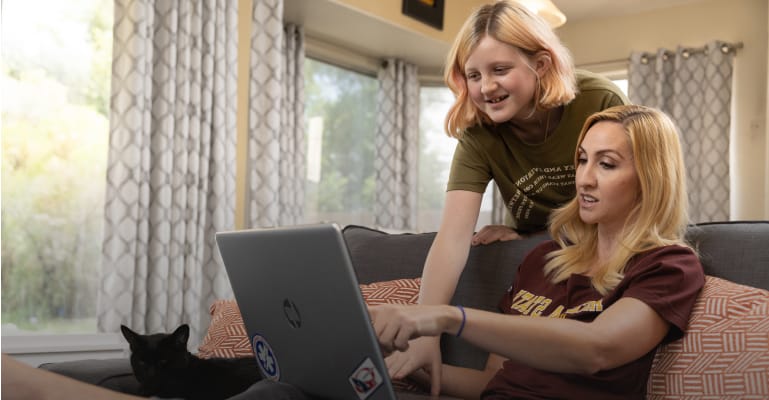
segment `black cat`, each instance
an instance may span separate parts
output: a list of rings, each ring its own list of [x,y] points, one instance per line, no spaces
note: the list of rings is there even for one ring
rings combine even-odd
[[[130,361],[135,375],[141,386],[142,394],[146,396],[175,397],[191,400],[208,400],[225,399],[243,391],[261,378],[256,362],[253,357],[227,359],[223,358],[202,359],[190,353],[187,349],[189,326],[184,323],[171,334],[163,333],[144,335],[135,332],[121,324],[121,331],[130,345],[131,354]]]

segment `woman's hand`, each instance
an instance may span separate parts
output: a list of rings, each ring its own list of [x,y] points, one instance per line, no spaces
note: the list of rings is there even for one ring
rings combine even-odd
[[[440,395],[441,389],[442,360],[440,349],[440,336],[431,337],[426,336],[412,340],[407,351],[403,352],[394,352],[385,359],[389,374],[394,379],[401,379],[411,376],[420,382],[425,385],[430,385],[431,390],[431,395],[436,396]],[[422,372],[418,375],[413,375],[418,372]]]
[[[503,241],[518,240],[524,238],[510,227],[503,225],[486,225],[472,237],[471,244],[474,246],[481,244],[488,244],[497,241]]]
[[[455,307],[446,305],[383,305],[369,307],[372,322],[381,346],[385,352],[396,351],[387,357],[386,362],[390,376],[396,379],[401,379],[421,368],[430,372],[431,394],[435,396],[440,395],[441,359],[439,341],[439,335],[444,332],[452,332],[458,329],[462,319],[461,311]]]
[[[387,351],[405,351],[409,349],[409,340],[423,336],[437,336],[453,327],[457,329],[462,318],[461,311],[452,306],[444,305],[400,305],[388,304],[369,307],[369,311],[375,332],[383,349]]]

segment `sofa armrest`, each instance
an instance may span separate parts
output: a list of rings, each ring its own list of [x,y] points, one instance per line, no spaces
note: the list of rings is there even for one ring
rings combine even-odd
[[[43,369],[81,381],[96,385],[120,392],[129,394],[140,395],[140,391],[139,384],[134,375],[128,358],[119,358],[115,359],[88,359],[73,361],[49,363],[40,364],[39,368]]]

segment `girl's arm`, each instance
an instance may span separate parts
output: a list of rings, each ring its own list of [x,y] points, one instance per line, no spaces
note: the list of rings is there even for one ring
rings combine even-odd
[[[420,304],[448,304],[455,291],[459,277],[464,269],[468,257],[471,240],[480,210],[482,194],[468,191],[455,190],[447,192],[440,228],[428,253],[423,270],[421,288],[419,299]]]
[[[466,264],[471,240],[480,209],[482,194],[468,191],[455,190],[447,191],[441,225],[427,256],[423,271],[419,302],[423,304],[447,304],[453,295],[459,278]],[[395,352],[387,358],[388,372],[394,378],[402,378],[421,368],[425,368],[437,372],[432,375],[431,394],[438,395],[441,384],[441,362],[439,338],[424,337],[414,341],[408,352]]]

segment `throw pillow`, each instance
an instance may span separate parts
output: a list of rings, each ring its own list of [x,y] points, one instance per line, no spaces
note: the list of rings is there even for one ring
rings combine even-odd
[[[254,354],[245,330],[245,327],[236,300],[218,300],[213,303],[210,308],[211,321],[207,332],[203,339],[198,351],[198,356],[202,358],[229,358],[253,356]]]
[[[656,353],[647,387],[647,399],[680,398],[712,398],[725,399],[766,398],[769,392],[769,291],[739,284],[712,276],[706,276],[705,285],[694,306],[685,336],[679,340],[661,347]]]
[[[239,309],[235,300],[217,300],[210,306],[211,322],[207,332],[198,350],[198,356],[202,358],[222,357],[227,358],[253,356],[253,351],[249,341]],[[403,279],[359,285],[364,299],[368,305],[395,304],[416,304],[420,287],[420,278],[413,279]],[[409,381],[393,381],[393,385],[397,390],[418,391],[418,387]]]

